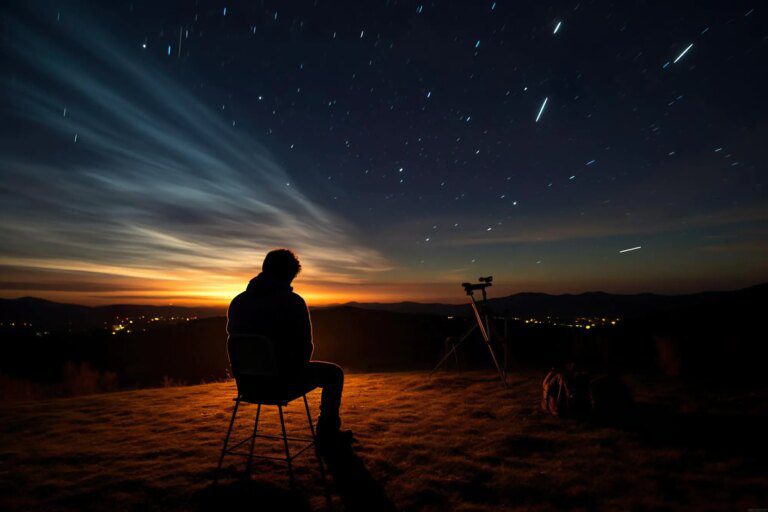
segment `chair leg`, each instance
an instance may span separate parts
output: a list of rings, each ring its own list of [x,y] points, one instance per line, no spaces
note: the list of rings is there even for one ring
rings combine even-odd
[[[238,408],[240,403],[241,397],[238,396],[236,400],[231,419],[227,433],[225,437],[224,444],[220,456],[217,468],[215,473],[214,484],[218,483],[219,474],[223,463],[223,461],[231,434],[235,420]]]
[[[257,404],[257,409],[251,441],[250,446],[249,454],[246,471],[246,474],[249,475],[251,469],[254,449],[256,437],[259,421],[261,406],[261,404]]]
[[[321,457],[320,456],[316,442],[316,434],[308,402],[305,394],[303,397],[309,425],[313,440],[315,441],[315,453],[318,463],[323,484],[324,493],[329,511],[332,510],[332,500],[329,492],[326,473],[325,470],[325,466]]]
[[[325,468],[321,457],[318,450],[316,433],[308,402],[305,394],[303,397],[308,420],[309,426],[315,445],[315,453],[319,466],[320,470],[324,483],[326,482]]]
[[[292,465],[290,456],[286,431],[282,406],[278,404],[278,408],[282,430],[287,466],[288,466],[289,478],[292,484],[293,482],[293,476]]]
[[[316,440],[316,435],[314,427],[314,425],[306,396],[307,395],[303,395],[303,398],[307,415],[309,426],[311,432],[312,438]]]

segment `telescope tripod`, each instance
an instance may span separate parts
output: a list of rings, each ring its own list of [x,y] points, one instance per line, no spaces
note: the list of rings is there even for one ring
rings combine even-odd
[[[446,363],[451,356],[455,357],[458,364],[457,351],[459,347],[478,329],[481,336],[488,350],[495,367],[504,386],[508,387],[506,375],[506,346],[505,349],[505,355],[504,368],[500,365],[492,344],[492,340],[499,337],[494,327],[491,323],[492,314],[487,303],[486,288],[491,283],[486,283],[479,285],[465,285],[465,289],[470,298],[470,305],[473,311],[476,324],[469,328],[456,344],[454,342],[452,347],[437,364],[433,369],[430,375],[436,371]],[[474,295],[474,289],[480,289],[482,292],[482,301],[478,302]]]

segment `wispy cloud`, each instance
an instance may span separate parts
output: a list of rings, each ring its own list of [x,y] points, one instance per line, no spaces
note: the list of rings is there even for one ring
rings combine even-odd
[[[356,241],[346,223],[307,198],[265,147],[221,117],[220,113],[194,96],[186,87],[164,76],[155,64],[118,45],[105,30],[80,18],[75,25],[64,20],[41,29],[14,19],[6,19],[3,47],[14,68],[3,80],[5,110],[44,139],[51,152],[44,155],[29,144],[14,149],[5,144],[0,155],[0,265],[111,275],[149,280],[185,280],[184,293],[203,292],[221,286],[229,289],[257,268],[265,251],[276,246],[292,247],[300,254],[307,270],[304,279],[356,282],[390,266],[382,255]]]

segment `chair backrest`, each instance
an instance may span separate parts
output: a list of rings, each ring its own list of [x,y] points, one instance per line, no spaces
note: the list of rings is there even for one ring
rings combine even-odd
[[[234,377],[239,380],[240,376],[273,377],[278,376],[278,367],[273,344],[269,338],[259,335],[233,335],[229,336],[227,345],[228,353]]]

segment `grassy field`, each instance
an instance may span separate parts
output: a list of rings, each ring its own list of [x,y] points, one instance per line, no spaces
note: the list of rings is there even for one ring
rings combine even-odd
[[[324,485],[314,453],[309,451],[296,460],[296,485],[292,490],[283,467],[268,461],[255,463],[250,479],[243,478],[244,459],[227,458],[220,486],[210,485],[235,392],[233,383],[144,390],[11,405],[0,408],[0,508],[4,510],[223,510],[247,499],[261,510],[323,510],[330,502],[335,510],[541,510],[564,509],[601,510],[743,510],[768,507],[767,420],[768,394],[763,390],[749,392],[697,391],[683,385],[639,379],[628,380],[638,401],[638,413],[617,427],[554,419],[538,411],[541,373],[532,371],[514,375],[506,391],[490,373],[441,374],[431,379],[420,373],[361,374],[348,376],[343,407],[345,426],[354,430],[358,441],[347,458],[331,463],[328,485]],[[307,422],[299,401],[288,407],[288,430],[295,434],[307,434]],[[246,406],[236,428],[236,438],[249,434],[255,407]],[[276,428],[276,412],[269,410],[265,417],[266,429]],[[280,447],[262,439],[256,450]],[[319,392],[310,395],[310,404],[316,414]]]

